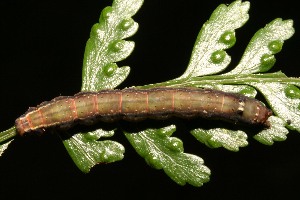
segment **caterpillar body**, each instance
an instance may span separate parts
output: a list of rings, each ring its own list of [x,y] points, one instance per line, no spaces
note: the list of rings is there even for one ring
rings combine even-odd
[[[231,121],[235,123],[239,122],[254,125],[261,125],[265,127],[269,127],[268,117],[272,115],[272,111],[266,107],[258,100],[237,94],[208,89],[186,88],[155,88],[151,89],[134,89],[112,90],[104,90],[97,92],[82,92],[72,96],[61,96],[30,109],[23,115],[16,119],[15,124],[18,134],[23,135],[28,132],[37,131],[42,131],[52,127],[70,127],[79,122],[92,121],[114,122],[118,120],[139,121],[147,118],[158,119],[163,119],[174,116],[184,118],[198,117],[209,118],[215,118],[223,120]]]

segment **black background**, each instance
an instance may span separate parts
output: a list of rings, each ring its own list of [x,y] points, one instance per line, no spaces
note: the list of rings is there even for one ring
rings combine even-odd
[[[269,147],[259,143],[249,137],[249,146],[236,153],[221,149],[209,149],[192,137],[185,128],[173,134],[184,140],[185,152],[195,154],[203,158],[206,164],[212,171],[211,181],[200,188],[187,185],[182,187],[173,182],[162,170],[151,169],[135,152],[121,133],[114,138],[126,147],[125,157],[122,161],[106,165],[100,165],[93,168],[89,174],[84,174],[76,168],[57,135],[45,135],[41,137],[17,138],[0,159],[0,199],[12,199],[18,196],[27,199],[44,199],[73,198],[96,199],[110,198],[153,199],[171,198],[202,199],[265,199],[298,196],[300,173],[300,133],[290,131],[287,140]],[[80,91],[81,81],[81,69],[85,43],[89,36],[91,26],[97,22],[101,10],[113,1],[89,0],[84,1],[54,0],[12,0],[0,2],[0,78],[1,82],[0,87],[1,94],[0,103],[0,129],[4,130],[11,127],[16,117],[24,113],[30,107],[60,95],[71,95]],[[137,43],[133,54],[118,65],[128,65],[132,68],[129,77],[119,88],[165,81],[179,76],[184,72],[196,37],[201,26],[209,17],[212,11],[221,3],[228,3],[232,1],[164,0],[146,0],[142,8],[134,18],[140,25],[138,33],[131,38]],[[228,51],[232,58],[231,68],[237,64],[249,40],[256,31],[275,18],[293,19],[296,30],[295,35],[286,42],[281,53],[276,55],[277,61],[273,71],[281,70],[289,76],[300,76],[298,57],[300,21],[296,1],[288,0],[282,1],[266,0],[264,1],[251,1],[250,20],[245,26],[237,31],[237,44]]]

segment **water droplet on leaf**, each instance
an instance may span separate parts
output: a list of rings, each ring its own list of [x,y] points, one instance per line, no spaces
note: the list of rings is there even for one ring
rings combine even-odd
[[[161,169],[162,167],[162,165],[160,159],[152,153],[149,153],[151,154],[147,156],[146,159],[147,164],[156,169]]]
[[[117,69],[118,67],[116,63],[109,63],[111,64],[107,64],[103,69],[103,73],[104,71],[105,75],[109,77],[113,75],[113,74]]]
[[[85,134],[85,138],[89,140],[95,140],[99,139],[99,138],[98,134],[97,134],[93,132],[87,132],[89,133]]]
[[[267,71],[273,67],[276,61],[276,59],[274,55],[266,54],[264,54],[261,58],[261,64],[259,68],[260,70],[260,72],[264,72]]]
[[[102,20],[106,20],[110,18],[112,14],[112,8],[113,7],[109,6],[107,7],[106,7],[102,10],[101,15],[101,19],[99,20],[101,23]]]
[[[167,129],[159,129],[159,131],[157,133],[158,136],[163,137],[171,136],[173,132]]]
[[[110,50],[111,50],[115,52],[117,52],[123,49],[125,41],[119,40],[118,40],[114,42],[110,45]]]
[[[108,160],[109,157],[108,156],[106,152],[105,152],[102,157],[104,161],[105,160]]]
[[[297,87],[293,85],[288,85],[284,90],[286,96],[293,99],[297,98],[300,99],[300,89]]]
[[[255,91],[255,89],[251,87],[247,87],[243,89],[239,92],[239,93],[243,95],[244,95],[248,96],[246,95],[252,95]]]
[[[278,40],[276,40],[271,42],[268,44],[268,46],[269,50],[274,54],[278,53],[282,50],[283,42]]]
[[[172,137],[168,142],[167,147],[171,150],[177,152],[183,152],[184,148],[183,147],[183,142],[178,138],[176,138]]]
[[[220,42],[224,43],[224,44],[228,45],[228,48],[232,47],[235,43],[236,41],[235,32],[231,31],[226,31],[226,32],[222,34],[220,38]]]
[[[211,60],[214,64],[218,64],[222,62],[222,60],[223,62],[226,56],[226,52],[223,50],[219,50],[214,52],[213,52],[210,59],[211,59]]]
[[[134,24],[134,20],[130,18],[131,19],[125,19],[121,22],[121,26],[122,30],[126,31],[127,30],[133,26]]]
[[[98,23],[97,23],[93,25],[91,30],[91,34],[92,33],[96,34],[97,32],[101,27],[102,26]]]

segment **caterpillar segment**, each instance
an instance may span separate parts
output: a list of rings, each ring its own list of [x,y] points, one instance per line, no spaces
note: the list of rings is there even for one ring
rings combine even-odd
[[[237,94],[208,89],[186,88],[155,88],[151,89],[134,89],[112,90],[104,90],[97,92],[82,92],[72,96],[62,96],[41,104],[34,108],[30,108],[26,113],[18,118],[15,122],[17,132],[21,135],[34,131],[44,131],[48,128],[56,127],[65,129],[71,127],[78,122],[85,123],[92,121],[114,122],[118,120],[137,121],[143,120],[147,118],[156,119],[165,119],[171,117],[189,118],[196,117],[220,119],[237,123],[243,123],[253,125],[260,125],[264,127],[269,127],[268,117],[272,115],[272,111],[266,107],[258,100]]]

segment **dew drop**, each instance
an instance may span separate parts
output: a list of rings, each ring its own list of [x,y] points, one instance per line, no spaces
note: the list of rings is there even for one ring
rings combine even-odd
[[[286,96],[292,99],[296,99],[296,98],[300,99],[300,89],[297,87],[293,85],[288,85],[284,90]]]
[[[122,40],[118,40],[113,42],[112,42],[110,46],[110,50],[115,51],[113,52],[117,52],[123,49],[125,43],[126,42]]]
[[[283,42],[279,40],[275,40],[275,41],[270,42],[268,45],[269,50],[274,54],[278,53],[282,50]]]
[[[98,23],[97,23],[93,25],[91,29],[92,34],[93,33],[97,33],[97,32],[101,27],[102,26]]]
[[[254,93],[255,93],[255,89],[251,87],[247,87],[243,89],[242,89],[239,93],[246,96],[251,95]]]
[[[108,156],[106,152],[105,152],[102,158],[105,160],[108,160],[109,157]]]
[[[95,140],[99,139],[99,137],[96,133],[90,132],[85,135],[86,139],[91,140]]]
[[[106,7],[102,10],[101,15],[101,19],[98,21],[105,20],[106,20],[110,18],[112,14],[112,8],[113,7],[110,6]]]
[[[109,77],[112,76],[117,69],[118,67],[116,63],[111,63],[107,64],[105,67],[104,65],[103,71],[105,75]]]
[[[133,26],[134,24],[134,20],[130,18],[129,19],[125,19],[121,22],[121,26],[122,30],[126,31],[127,30]]]
[[[170,130],[160,129],[157,134],[159,136],[163,138],[164,137],[166,137],[172,135],[172,132],[168,131]]]
[[[236,42],[235,32],[231,31],[227,31],[225,32],[224,32],[221,36],[219,41],[227,45],[228,47],[229,48],[233,46]]]
[[[159,157],[158,157],[152,153],[149,153],[151,154],[147,156],[146,159],[147,164],[156,169],[161,169],[162,167],[161,161],[160,161]]]
[[[168,144],[167,145],[168,148],[173,151],[178,152],[183,152],[183,142],[178,138],[170,138],[170,140]]]
[[[274,65],[276,61],[276,59],[274,55],[267,54],[263,54],[265,55],[262,55],[260,62],[261,60],[261,65],[259,66],[260,72],[265,72],[272,68]]]
[[[210,59],[211,59],[211,60],[214,64],[218,64],[224,61],[224,60],[226,56],[226,52],[223,50],[220,50],[213,52]]]

